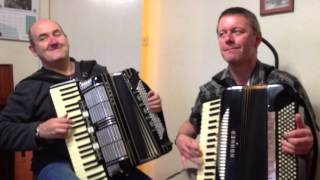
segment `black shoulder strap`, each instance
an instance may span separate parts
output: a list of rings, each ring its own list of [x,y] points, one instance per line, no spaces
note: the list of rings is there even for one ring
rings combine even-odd
[[[81,60],[80,63],[80,67],[81,79],[85,79],[89,78],[95,65],[97,64],[95,60],[85,60],[87,61]]]
[[[273,71],[277,69],[273,66],[268,66],[270,65],[266,66],[265,70],[266,80],[267,78],[272,71]]]

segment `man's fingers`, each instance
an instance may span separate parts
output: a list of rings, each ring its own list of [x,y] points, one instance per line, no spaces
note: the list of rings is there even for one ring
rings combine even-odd
[[[188,159],[183,156],[181,156],[181,159],[184,170],[185,169],[189,168],[188,167]]]
[[[191,141],[188,147],[188,148],[190,151],[191,156],[195,157],[199,157],[202,156],[202,153],[200,149],[199,144],[195,141]]]
[[[299,115],[299,113],[295,115],[295,122],[297,126],[297,129],[300,129],[305,127],[304,121],[303,123],[300,113]]]
[[[283,139],[282,142],[282,148],[283,152],[291,154],[302,155],[307,154],[310,150],[312,147],[309,145],[307,145],[312,143],[306,143],[300,140],[298,140],[300,144],[293,144],[292,141],[294,140],[290,139],[289,140]]]
[[[196,157],[194,157],[189,160],[191,161],[197,165],[200,166],[203,162],[202,163],[202,158]]]
[[[305,127],[301,129],[296,129],[289,132],[285,134],[284,133],[284,138],[299,138],[308,136],[312,136],[311,133],[310,129],[307,127]]]

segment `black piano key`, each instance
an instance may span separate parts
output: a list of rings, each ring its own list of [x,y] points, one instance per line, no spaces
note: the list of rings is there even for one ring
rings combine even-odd
[[[217,154],[214,152],[207,152],[206,155],[208,156],[212,156]]]
[[[209,133],[208,136],[217,136],[217,133]]]
[[[97,163],[96,165],[90,166],[84,169],[86,171],[88,171],[97,167],[101,165]]]
[[[94,177],[104,173],[104,170],[101,171],[96,173],[95,173],[86,177],[89,179],[94,178]]]
[[[93,152],[80,156],[81,159],[82,157],[82,159],[96,154],[95,153],[93,150]]]
[[[84,123],[82,124],[80,124],[72,127],[72,129],[74,129],[84,126],[86,126],[86,124]]]
[[[81,131],[83,132],[78,132],[73,134],[75,137],[88,133],[87,131]]]
[[[72,121],[72,125],[75,126],[85,124],[85,121],[82,119],[78,120]]]
[[[204,160],[206,161],[204,162],[212,162],[216,161],[212,158],[208,158]]]
[[[217,126],[215,125],[211,126],[209,126],[208,129],[217,129]]]
[[[81,115],[83,114],[79,114],[74,116],[69,117],[69,119],[75,119],[83,116]]]
[[[216,168],[216,166],[205,166],[206,171],[207,170],[211,170]]]
[[[75,85],[73,86],[62,88],[61,87],[60,92],[63,92],[71,89],[77,86]]]
[[[211,107],[209,110],[210,112],[215,110],[219,110],[220,107],[218,106],[214,107]]]
[[[77,97],[79,97],[79,95],[75,95],[61,99],[64,101],[65,101],[76,98]]]
[[[81,154],[82,154],[91,150],[93,150],[93,148],[92,147],[87,147],[86,149],[82,149],[82,150],[78,152]]]
[[[70,112],[76,111],[80,109],[79,107],[75,107],[75,108],[67,110],[65,111],[68,113],[72,113]]]
[[[80,92],[77,90],[73,90],[73,91],[62,93],[61,96],[63,96],[77,92]]]
[[[86,136],[75,138],[75,141],[79,141],[82,140],[90,138],[89,137],[89,135]]]
[[[219,112],[215,112],[217,113],[210,113],[209,116],[210,117],[219,115]]]
[[[71,107],[74,106],[78,106],[79,104],[80,103],[77,102],[73,103],[66,105],[65,106],[66,109]]]
[[[216,123],[217,123],[217,120],[215,119],[213,120],[209,120],[209,124]]]
[[[215,174],[212,172],[207,172],[203,174],[205,174],[205,176],[213,176]]]
[[[216,139],[208,139],[207,142],[216,142]]]
[[[106,176],[102,176],[104,177],[97,178],[94,180],[105,180],[106,178]]]
[[[84,144],[78,147],[78,149],[82,149],[89,146],[91,147],[91,142]]]
[[[97,162],[97,160],[91,160],[93,161],[89,161],[83,164],[85,166],[89,166],[89,165]]]
[[[211,149],[209,148],[214,148],[216,146],[214,145],[207,145],[207,148]]]
[[[84,122],[84,119],[81,119],[73,121],[73,124],[78,124],[76,123]]]

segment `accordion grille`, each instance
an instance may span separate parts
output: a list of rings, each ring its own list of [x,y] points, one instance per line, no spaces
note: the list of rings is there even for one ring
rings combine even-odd
[[[291,155],[283,152],[281,149],[281,138],[282,140],[284,134],[290,131],[295,129],[295,123],[293,123],[295,118],[295,112],[294,114],[295,105],[296,104],[292,103],[282,109],[278,112],[278,130],[277,139],[278,157],[277,155],[278,161],[277,173],[278,180],[286,180],[288,179],[293,180],[298,179],[298,175],[297,158],[295,155]]]

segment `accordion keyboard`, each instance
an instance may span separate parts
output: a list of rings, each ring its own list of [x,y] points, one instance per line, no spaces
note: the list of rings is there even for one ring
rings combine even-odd
[[[203,153],[202,157],[202,161],[203,161],[202,165],[198,171],[197,176],[197,180],[215,179],[216,175],[216,168],[218,149],[218,136],[219,132],[220,108],[220,99],[216,99],[218,100],[211,101],[204,104],[202,112],[204,121],[203,119],[201,126],[201,130],[205,130],[206,132],[202,132],[200,136],[200,148]]]
[[[69,81],[62,86],[50,89],[50,91],[52,98],[58,117],[64,116],[67,113],[68,117],[72,122],[72,129],[66,139],[66,144],[68,144],[68,148],[70,157],[72,161],[73,167],[76,174],[81,180],[84,179],[93,180],[108,179],[103,166],[99,163],[94,151],[94,147],[95,143],[92,142],[89,137],[89,132],[86,124],[85,119],[88,116],[86,112],[81,111],[81,108],[79,103],[80,99],[81,99],[76,81]]]

